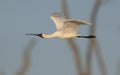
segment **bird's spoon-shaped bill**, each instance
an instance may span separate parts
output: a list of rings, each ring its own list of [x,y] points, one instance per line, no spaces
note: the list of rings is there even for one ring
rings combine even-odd
[[[43,38],[42,33],[38,34],[31,34],[27,33],[26,35],[33,35],[38,36],[42,38]]]

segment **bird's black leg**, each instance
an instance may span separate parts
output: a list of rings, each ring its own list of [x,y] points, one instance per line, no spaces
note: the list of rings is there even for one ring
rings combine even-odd
[[[96,36],[92,35],[88,35],[90,36],[76,36],[79,38],[96,38]]]

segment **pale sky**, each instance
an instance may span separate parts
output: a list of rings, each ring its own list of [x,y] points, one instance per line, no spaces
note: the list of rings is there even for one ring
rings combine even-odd
[[[61,12],[60,0],[0,0],[0,72],[6,72],[6,75],[15,75],[16,71],[18,70],[22,63],[22,59],[23,51],[29,40],[33,38],[37,39],[38,42],[31,54],[31,65],[26,75],[56,75],[77,75],[73,57],[70,49],[66,41],[58,39],[42,39],[38,37],[32,36],[27,36],[24,34],[29,33],[51,33],[55,31],[55,26],[51,19],[50,20],[50,15],[55,12]],[[97,19],[96,34],[98,40],[100,44],[102,55],[104,58],[107,69],[108,74],[111,75],[115,75],[116,66],[116,62],[120,57],[120,14],[120,0],[109,0],[108,4],[104,2],[99,11]],[[93,5],[95,0],[68,0],[70,15],[72,19],[81,19],[85,20],[90,21],[90,17]],[[84,67],[85,65],[85,57],[88,39],[74,39],[77,43],[81,50],[80,52],[82,56],[82,60]],[[95,56],[95,54],[93,54],[93,75],[100,75]],[[88,26],[81,26],[80,30],[79,31],[80,34],[88,34]]]

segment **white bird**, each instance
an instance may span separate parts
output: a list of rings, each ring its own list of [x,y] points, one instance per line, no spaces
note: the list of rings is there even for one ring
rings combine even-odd
[[[53,13],[50,17],[52,19],[56,26],[56,32],[55,32],[51,34],[39,33],[41,34],[25,34],[28,35],[34,35],[38,36],[42,38],[47,38],[47,39],[51,38],[55,38],[56,37],[61,39],[76,38],[76,37],[81,38],[95,38],[97,37],[93,35],[83,36],[77,33],[78,28],[80,24],[87,25],[93,25],[91,23],[83,20],[74,20],[68,19],[64,16],[61,14],[57,13]]]

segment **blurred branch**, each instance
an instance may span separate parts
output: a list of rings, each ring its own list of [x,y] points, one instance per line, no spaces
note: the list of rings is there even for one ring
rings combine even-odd
[[[86,62],[87,71],[87,75],[91,75],[92,69],[92,61],[91,63],[92,57],[92,52],[93,44],[92,39],[91,39],[88,46],[87,55],[86,60],[87,64]],[[92,44],[91,45],[91,43],[92,43]]]
[[[93,48],[97,49],[96,50],[96,53],[97,59],[101,72],[102,75],[107,75],[105,65],[103,59],[101,55],[99,44],[98,45],[97,39],[91,39],[89,42],[87,52],[87,59],[86,60],[87,64],[86,62],[87,66],[87,74],[90,75],[91,75],[92,70],[91,72],[92,68],[92,60],[91,62],[92,58]],[[91,16],[91,21],[93,25],[94,26],[91,26],[90,30],[90,34],[95,35],[95,30],[96,32],[95,28],[96,30],[96,24],[95,26],[96,22],[97,18],[96,20],[97,16],[97,15],[101,5],[101,0],[96,0],[93,10]]]
[[[95,31],[96,25],[95,26],[96,22],[97,18],[96,20],[98,12],[101,4],[101,0],[96,0],[95,5],[94,4],[93,10],[91,16],[91,21],[93,25],[93,26],[90,27],[90,34],[95,34],[95,33],[96,29]]]
[[[35,39],[31,39],[26,47],[24,51],[23,58],[22,66],[20,68],[16,74],[17,75],[25,75],[25,74],[29,68],[30,66],[30,54],[36,44],[37,43]]]
[[[62,0],[61,6],[62,10],[62,13],[68,18],[70,18],[69,12],[68,9],[69,11],[68,7],[67,0]]]
[[[107,75],[107,72],[106,67],[104,61],[103,57],[102,59],[102,53],[101,55],[99,44],[97,40],[95,41],[96,47],[95,45],[97,59],[99,65],[100,71],[101,69],[101,74],[103,75]]]
[[[69,44],[74,55],[75,60],[76,64],[76,68],[77,68],[78,75],[81,75],[82,73],[82,68],[80,58],[79,51],[78,47],[73,39],[69,39],[68,41],[67,39],[68,44]],[[61,9],[62,7],[62,13],[68,18],[70,18],[68,9],[67,0],[62,0],[61,7],[62,5]]]
[[[102,4],[106,4],[110,2],[112,0],[102,0]]]
[[[120,75],[120,58],[118,61],[117,59],[116,70],[116,75]]]

